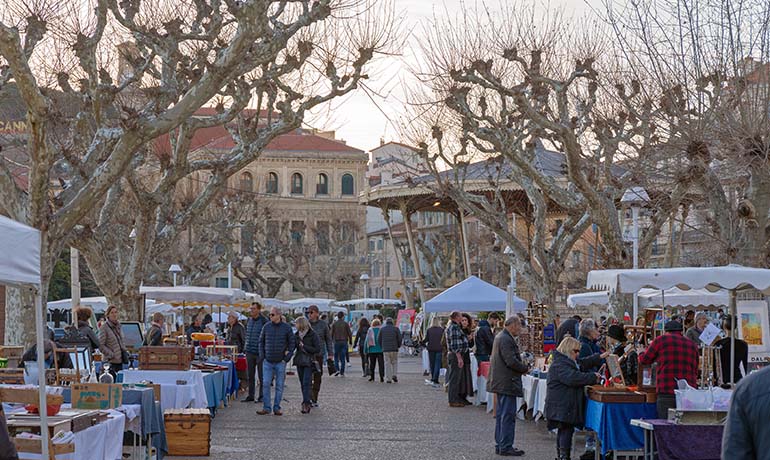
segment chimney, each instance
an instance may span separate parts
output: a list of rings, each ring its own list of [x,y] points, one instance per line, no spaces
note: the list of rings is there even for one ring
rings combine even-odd
[[[384,137],[381,137],[380,140],[380,146],[383,146],[385,143]]]

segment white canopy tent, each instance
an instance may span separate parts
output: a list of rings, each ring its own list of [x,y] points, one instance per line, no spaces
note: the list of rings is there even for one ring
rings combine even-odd
[[[356,299],[352,299],[343,301],[335,301],[333,305],[340,306],[351,308],[355,308],[361,306],[367,307],[370,305],[385,305],[400,306],[402,305],[402,301],[396,299],[374,298],[360,298]]]
[[[273,298],[263,298],[259,300],[262,305],[267,309],[275,307],[280,309],[283,311],[293,311],[296,307],[289,303],[279,299]]]
[[[499,311],[506,311],[507,292],[474,276],[470,277],[451,287],[435,297],[425,302],[425,312],[446,312],[457,310],[468,312]],[[516,312],[526,310],[527,301],[515,296],[514,301],[514,308]]]
[[[35,292],[35,310],[36,344],[38,375],[44,377],[39,379],[39,393],[38,406],[40,410],[41,430],[41,452],[42,458],[49,458],[49,442],[48,417],[45,409],[47,400],[45,376],[44,349],[44,334],[43,325],[46,317],[42,302],[41,261],[41,235],[40,231],[0,215],[0,254],[4,255],[0,263],[0,284],[22,288],[32,288]]]
[[[148,297],[153,299],[157,302],[176,303],[186,306],[224,306],[241,305],[246,306],[254,299],[259,300],[259,296],[255,294],[248,294],[241,289],[188,286],[166,287],[158,287],[144,286],[140,288],[140,292]]]
[[[676,287],[663,291],[647,288],[641,289],[638,293],[640,307],[647,307],[663,305],[669,307],[727,306],[729,302],[729,295],[727,290],[720,290],[712,293],[706,289],[697,289],[685,290]],[[568,296],[567,305],[571,308],[593,306],[608,306],[610,302],[610,291],[592,291]]]
[[[104,313],[109,303],[106,298],[107,297],[88,297],[80,299],[80,305],[90,307],[94,313]],[[62,300],[52,301],[47,303],[48,310],[52,310],[56,309],[61,310],[72,310],[72,299],[60,299]],[[169,310],[174,308],[169,304],[158,303],[151,299],[146,299],[146,309],[149,313],[151,307],[156,311],[168,309]]]
[[[756,289],[766,295],[770,295],[770,270],[733,265],[714,267],[688,267],[657,269],[640,269],[596,270],[589,272],[587,279],[587,289],[606,289],[611,292],[634,293],[644,288],[651,288],[664,291],[676,287],[684,290],[691,289],[705,289],[711,292],[715,292],[725,288],[729,294],[729,307],[732,320],[732,330],[735,330],[737,302],[737,291]],[[731,370],[730,381],[734,383],[735,334],[731,334]]]

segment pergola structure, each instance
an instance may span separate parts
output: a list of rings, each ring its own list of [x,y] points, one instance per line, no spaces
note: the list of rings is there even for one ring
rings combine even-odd
[[[456,186],[462,184],[463,191],[485,196],[486,200],[502,200],[508,213],[528,219],[533,215],[533,207],[523,189],[512,178],[514,174],[512,166],[506,161],[499,159],[489,159],[441,172],[437,178],[431,174],[407,179],[401,182],[366,188],[359,197],[360,204],[380,208],[388,228],[388,235],[393,241],[393,234],[389,211],[400,211],[403,217],[421,304],[425,304],[425,286],[423,274],[420,268],[410,215],[422,211],[440,211],[452,214],[460,221],[464,273],[466,278],[470,275],[470,261],[465,223],[465,214],[456,201],[441,191],[446,181]],[[541,172],[557,180],[566,182],[566,161],[563,154],[547,150],[540,145],[535,151],[534,163]],[[549,214],[557,214],[561,209],[555,202],[548,201]],[[400,264],[399,264],[402,283],[406,282]]]

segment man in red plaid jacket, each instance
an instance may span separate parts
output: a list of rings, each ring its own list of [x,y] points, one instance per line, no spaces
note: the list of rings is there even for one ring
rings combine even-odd
[[[666,419],[668,414],[668,409],[676,407],[674,391],[676,387],[676,380],[685,379],[691,387],[697,387],[698,357],[698,347],[694,342],[682,335],[683,325],[677,319],[665,323],[665,334],[654,339],[645,352],[639,355],[639,364],[644,365],[649,365],[653,363],[657,363],[656,385],[657,389],[657,418]]]

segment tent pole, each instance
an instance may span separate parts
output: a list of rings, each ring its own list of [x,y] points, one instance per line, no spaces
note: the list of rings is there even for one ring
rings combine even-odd
[[[730,352],[730,382],[731,386],[734,385],[735,379],[735,339],[736,314],[737,312],[737,293],[735,289],[731,289],[729,292],[729,303],[731,319],[730,343],[731,347]]]
[[[46,377],[44,341],[44,330],[43,325],[45,321],[45,315],[43,310],[40,286],[35,289],[36,340],[39,395],[39,407],[41,434],[41,453],[43,459],[49,459],[49,438],[47,408]]]

